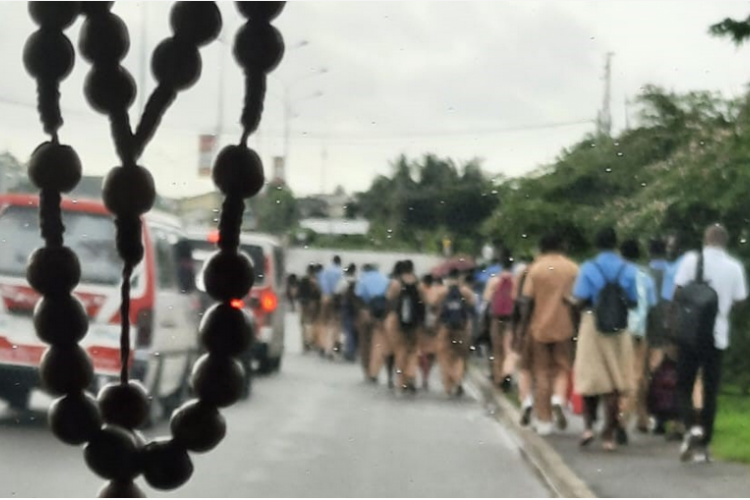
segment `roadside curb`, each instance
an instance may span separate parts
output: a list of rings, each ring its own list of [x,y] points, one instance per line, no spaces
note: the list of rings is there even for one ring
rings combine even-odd
[[[519,447],[520,452],[546,483],[555,496],[569,498],[596,498],[597,496],[580,477],[567,466],[560,455],[552,446],[530,429],[520,425],[520,412],[504,396],[497,392],[478,367],[470,364],[467,370],[467,378],[478,389],[485,404],[494,406],[497,410],[493,415],[513,432],[520,442]]]

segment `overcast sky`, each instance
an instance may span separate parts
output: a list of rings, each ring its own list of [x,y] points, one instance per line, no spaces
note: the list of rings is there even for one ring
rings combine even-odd
[[[339,183],[349,191],[366,189],[374,176],[389,171],[389,162],[402,153],[415,157],[429,151],[462,160],[480,157],[487,172],[516,176],[554,159],[560,150],[593,129],[592,123],[545,128],[536,127],[593,120],[602,102],[604,54],[613,51],[612,110],[615,130],[625,124],[625,98],[634,96],[644,84],[653,83],[678,91],[697,89],[714,90],[729,96],[741,94],[750,78],[750,47],[737,49],[729,42],[708,37],[707,26],[726,17],[746,17],[750,12],[749,1],[526,1],[513,2],[291,2],[276,22],[289,47],[281,66],[271,76],[261,135],[253,141],[270,171],[273,156],[283,154],[283,87],[288,88],[293,111],[288,169],[289,184],[298,194],[333,190]],[[198,134],[217,131],[220,84],[224,87],[223,143],[238,140],[242,79],[229,48],[241,19],[230,2],[221,2],[227,46],[217,42],[203,49],[202,81],[179,95],[141,162],[154,172],[159,190],[167,196],[183,196],[213,190],[210,180],[198,178]],[[36,113],[34,81],[23,70],[21,54],[26,37],[34,30],[24,2],[0,2],[0,151],[7,149],[25,162],[34,146],[44,139]],[[102,174],[116,164],[106,119],[87,108],[81,85],[90,65],[78,57],[73,74],[62,85],[65,124],[60,137],[78,150],[88,174]],[[114,10],[129,26],[132,45],[125,64],[139,81],[142,56],[148,62],[154,46],[169,34],[168,15],[171,2],[116,2]],[[80,20],[67,33],[76,44]],[[145,93],[154,89],[153,78],[146,72]],[[223,79],[219,78],[222,50],[225,54]],[[137,102],[130,111],[135,122],[140,110]]]

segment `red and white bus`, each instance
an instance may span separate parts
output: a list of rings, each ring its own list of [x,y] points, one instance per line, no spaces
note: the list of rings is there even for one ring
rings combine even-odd
[[[186,394],[190,363],[197,349],[198,299],[190,282],[194,282],[190,249],[177,219],[164,214],[152,213],[145,216],[143,235],[145,254],[143,261],[134,271],[131,283],[132,290],[131,313],[132,376],[141,380],[155,397],[154,411],[171,411]],[[40,358],[47,346],[37,338],[32,321],[33,310],[40,297],[29,285],[25,277],[27,260],[32,250],[43,245],[38,226],[38,198],[35,194],[0,195],[0,396],[14,408],[23,410],[28,407],[31,391],[39,386],[38,369]],[[76,252],[81,264],[82,278],[74,293],[83,303],[88,313],[90,324],[88,332],[81,343],[91,356],[95,372],[94,390],[119,376],[120,297],[121,263],[115,248],[115,230],[113,219],[100,201],[63,199],[62,204],[66,244]]]

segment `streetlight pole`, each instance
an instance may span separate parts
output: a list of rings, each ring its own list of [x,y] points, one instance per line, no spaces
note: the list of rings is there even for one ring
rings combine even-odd
[[[283,154],[285,166],[288,172],[289,165],[291,126],[291,120],[294,118],[292,104],[292,91],[294,86],[301,82],[311,78],[328,73],[328,68],[322,67],[315,71],[306,75],[300,77],[288,83],[279,80],[282,86],[283,90],[284,124],[284,135]],[[313,94],[298,100],[299,101],[320,97],[324,94],[319,91]]]

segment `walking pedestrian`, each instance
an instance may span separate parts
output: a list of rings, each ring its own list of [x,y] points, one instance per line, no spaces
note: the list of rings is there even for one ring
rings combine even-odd
[[[551,434],[553,427],[553,416],[558,428],[564,430],[567,424],[563,408],[568,392],[568,384],[572,362],[572,341],[575,331],[570,305],[565,299],[571,295],[578,272],[578,266],[564,254],[563,241],[557,234],[551,233],[541,238],[539,246],[540,253],[527,270],[521,294],[531,306],[522,311],[521,325],[528,325],[525,332],[520,332],[524,337],[522,357],[522,365],[530,370],[534,392],[534,412],[536,416],[536,431],[541,435]]]
[[[392,335],[395,359],[395,365],[398,378],[398,386],[405,392],[416,393],[416,378],[418,365],[417,332],[423,324],[425,313],[425,304],[420,290],[419,281],[415,273],[413,262],[405,259],[401,264],[400,274],[391,281],[387,295],[392,311],[387,320],[387,327]]]
[[[688,431],[683,442],[680,457],[684,462],[693,458],[706,461],[710,459],[709,446],[713,436],[723,353],[729,346],[730,312],[748,297],[745,271],[741,263],[727,253],[726,248],[729,238],[727,230],[717,223],[708,227],[704,234],[704,245],[702,251],[687,254],[680,264],[675,276],[675,300],[678,304],[678,340],[679,344],[677,389],[681,420]],[[715,294],[714,310],[710,311],[711,319],[706,316],[700,317],[701,323],[697,325],[685,322],[696,318],[686,309],[694,306],[691,302],[691,284],[706,283]],[[693,388],[699,368],[703,378],[703,408],[700,414],[700,422],[696,421],[693,403]],[[695,328],[696,338],[688,339],[688,329]]]
[[[341,319],[341,327],[344,333],[344,346],[343,351],[345,360],[351,362],[355,362],[358,348],[358,342],[357,321],[360,308],[359,300],[355,292],[357,281],[357,266],[353,263],[346,268],[343,277],[336,289],[335,294],[339,312]]]
[[[604,426],[602,432],[604,450],[612,451],[616,449],[615,439],[619,429],[623,429],[619,417],[619,400],[633,389],[633,363],[632,342],[627,330],[628,309],[638,303],[635,278],[635,267],[627,263],[617,252],[617,237],[614,228],[608,227],[598,232],[596,239],[596,245],[600,252],[595,258],[584,263],[575,282],[572,299],[574,304],[584,310],[581,320],[574,370],[574,382],[577,393],[583,395],[585,408],[584,415],[585,429],[580,442],[581,446],[588,446],[594,439],[594,425],[600,400],[604,400],[605,411]]]
[[[438,319],[437,356],[445,392],[450,396],[460,397],[464,392],[463,383],[470,346],[470,309],[476,306],[475,295],[471,288],[460,281],[460,272],[454,268],[450,273],[445,287],[441,289],[436,297],[436,304],[440,311],[440,315]]]
[[[516,282],[512,269],[513,259],[508,251],[504,251],[499,263],[499,274],[490,278],[485,289],[483,298],[489,305],[491,320],[490,329],[491,351],[491,366],[493,383],[506,393],[512,389],[512,378],[515,368],[517,358],[512,349],[512,327],[511,318],[515,302],[515,294]]]
[[[336,341],[340,333],[340,322],[339,313],[336,309],[334,301],[334,295],[336,287],[343,276],[343,270],[341,266],[341,258],[336,254],[332,260],[331,264],[319,273],[319,283],[322,295],[322,310],[319,316],[319,332],[318,347],[321,354],[332,359]]]
[[[635,277],[637,297],[636,306],[629,311],[628,322],[628,331],[631,335],[633,346],[633,356],[634,390],[629,399],[623,402],[625,412],[624,423],[628,422],[634,413],[636,419],[636,429],[643,433],[648,433],[649,415],[647,404],[647,395],[649,383],[648,374],[648,349],[646,335],[648,318],[650,311],[657,303],[655,284],[648,267],[638,264],[641,257],[639,242],[633,239],[623,241],[620,250],[622,257],[634,265],[636,270]]]
[[[321,309],[321,295],[320,288],[317,281],[317,270],[315,264],[309,264],[306,269],[306,273],[300,281],[298,289],[298,298],[301,310],[300,321],[302,336],[303,351],[306,352],[313,348],[316,342],[316,330]]]
[[[363,271],[355,287],[355,293],[363,305],[359,313],[360,322],[359,335],[360,355],[363,371],[367,380],[377,383],[377,378],[382,366],[383,353],[387,351],[386,345],[387,341],[384,324],[387,313],[387,302],[385,298],[389,282],[387,277],[380,272],[374,264],[365,264]],[[374,363],[376,353],[380,360],[379,364]]]
[[[431,274],[427,274],[422,277],[422,293],[425,300],[426,311],[424,323],[418,332],[418,338],[419,364],[422,380],[422,387],[425,391],[429,389],[429,381],[432,368],[435,362],[438,350],[437,339],[437,335],[439,311],[437,303],[437,299],[443,286],[437,284]]]

